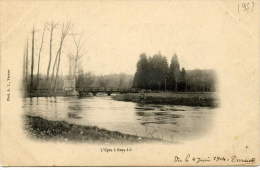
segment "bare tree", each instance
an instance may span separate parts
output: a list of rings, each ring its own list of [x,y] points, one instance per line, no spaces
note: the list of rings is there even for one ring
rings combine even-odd
[[[23,80],[26,81],[27,81],[28,67],[28,40],[27,38],[26,43],[24,48],[23,63]]]
[[[59,47],[55,60],[57,63],[56,73],[54,83],[54,88],[53,86],[54,92],[55,93],[56,91],[56,87],[58,75],[59,70],[60,66],[61,56],[63,44],[65,39],[69,33],[71,26],[71,24],[70,23],[64,24],[64,22],[62,26],[61,37]],[[55,66],[53,68],[53,75],[54,77],[54,72]],[[52,80],[53,82],[53,78],[52,76]]]
[[[33,87],[33,79],[34,65],[34,40],[35,30],[33,26],[32,35],[32,45],[31,60],[31,72],[30,87],[30,93],[32,91]]]
[[[52,58],[52,48],[53,34],[54,30],[57,26],[58,25],[53,22],[51,22],[49,30],[50,30],[50,36],[49,51],[49,61],[47,71],[47,82],[49,80],[49,76],[51,64]]]
[[[43,45],[45,31],[46,29],[46,24],[43,29],[43,30],[42,36],[41,43],[38,56],[38,62],[37,77],[37,89],[39,85],[39,71],[40,67],[41,53]]]
[[[29,50],[28,39],[27,39],[25,57],[25,83],[26,89],[27,91],[28,79],[28,64],[29,64],[28,60],[29,54]]]
[[[26,93],[27,85],[27,81],[26,83],[27,76],[26,78],[27,66],[27,53],[26,55],[27,50],[27,46],[25,45],[24,49],[23,60],[23,88],[25,91]]]
[[[56,55],[52,69],[52,73],[50,85],[52,90],[53,83],[54,77],[54,76],[56,65],[59,55],[60,51],[61,51],[60,46],[57,51]]]
[[[25,81],[25,71],[26,67],[25,69],[26,64],[25,66],[26,54],[26,46],[24,47],[23,60],[23,81]]]
[[[74,34],[71,34],[73,38],[74,44],[76,48],[76,52],[74,56],[74,64],[73,75],[76,79],[79,69],[79,63],[80,59],[82,56],[80,53],[82,49],[82,36],[81,34],[77,34],[73,33]],[[78,39],[77,37],[78,35]]]

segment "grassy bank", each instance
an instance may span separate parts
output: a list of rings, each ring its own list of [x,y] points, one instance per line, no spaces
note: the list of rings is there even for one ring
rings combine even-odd
[[[121,94],[113,96],[113,99],[121,101],[130,101],[142,103],[155,104],[169,104],[178,105],[197,106],[203,106],[214,107],[218,104],[216,104],[216,100],[215,93],[197,93],[199,92],[193,93],[179,93],[165,92],[161,92],[159,93],[135,93]]]
[[[115,131],[111,131],[92,126],[84,126],[72,124],[68,123],[64,121],[53,121],[44,119],[40,117],[27,115],[24,116],[25,122],[25,129],[28,133],[28,135],[36,139],[51,140],[82,142],[86,142],[95,143],[99,142],[106,143],[136,143],[161,141],[157,139],[154,139],[136,136],[134,135],[125,134]]]

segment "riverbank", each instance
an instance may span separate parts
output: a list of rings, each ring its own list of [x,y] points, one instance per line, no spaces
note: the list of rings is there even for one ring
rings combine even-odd
[[[178,93],[168,92],[161,92],[157,93],[134,93],[120,94],[113,96],[113,99],[121,101],[131,101],[140,103],[153,104],[167,104],[180,105],[210,107],[216,107],[217,105],[215,93],[207,92],[193,92],[195,93],[189,92],[182,92]]]
[[[28,133],[29,136],[38,139],[58,141],[66,141],[81,142],[98,143],[96,142],[105,143],[132,143],[155,142],[159,142],[162,140],[156,139],[136,136],[134,135],[125,134],[115,131],[111,131],[93,126],[86,126],[71,124],[64,121],[59,121],[47,120],[37,116],[31,116],[27,115],[24,116],[25,122],[25,129]]]

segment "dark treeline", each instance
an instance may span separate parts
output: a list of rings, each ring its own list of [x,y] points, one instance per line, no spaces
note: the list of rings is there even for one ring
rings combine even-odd
[[[27,94],[28,93],[38,90],[50,90],[49,87],[49,83],[50,82],[46,81],[47,77],[46,75],[40,74],[38,75],[33,75],[33,77],[32,82],[29,76],[28,80],[30,83],[31,81],[33,85],[32,86],[29,84],[23,84],[24,86],[27,85],[27,87],[23,87],[27,90]],[[56,84],[56,90],[63,90],[64,84],[64,80],[65,80],[67,76],[64,76],[60,75],[57,77]]]
[[[76,80],[76,87],[79,88],[92,88],[90,87],[99,88],[130,88],[132,87],[133,77],[132,75],[124,74],[123,73],[119,74],[115,74],[99,75],[95,75],[89,72],[86,73],[80,72]]]
[[[84,72],[80,72],[78,76],[76,78],[76,88],[123,88],[127,89],[132,87],[133,77],[132,75],[124,74],[123,73],[117,74],[97,75],[95,75],[89,72],[85,73]],[[46,82],[47,76],[45,75],[40,74],[38,80],[37,77],[39,75],[34,75],[33,80],[33,89],[36,90],[40,89],[41,90],[49,90],[49,85],[47,81]],[[67,76],[63,76],[61,75],[57,77],[56,86],[56,90],[61,91],[64,89],[64,80],[67,80],[71,77]],[[28,84],[28,88],[26,89],[29,89],[30,84]],[[27,79],[30,81],[30,78]]]
[[[134,77],[133,84],[133,88],[139,88],[149,90],[166,90],[178,92],[178,91],[182,92],[186,91],[197,92],[197,91],[204,92],[215,91],[215,72],[212,70],[198,70],[200,69],[192,70],[185,70],[185,68],[181,68],[178,59],[178,55],[174,54],[171,60],[170,64],[168,64],[167,58],[159,53],[152,56],[153,57],[147,57],[144,53],[140,55],[140,58],[137,64],[137,70]]]

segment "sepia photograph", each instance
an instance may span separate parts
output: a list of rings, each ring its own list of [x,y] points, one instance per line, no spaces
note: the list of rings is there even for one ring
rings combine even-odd
[[[95,46],[95,50],[88,49],[88,44],[84,42],[84,30],[80,33],[73,31],[76,26],[69,22],[59,24],[51,22],[44,24],[43,28],[32,27],[25,44],[23,58],[24,62],[22,83],[24,96],[25,130],[31,137],[46,140],[57,140],[89,142],[152,142],[180,142],[205,133],[210,126],[210,122],[214,116],[214,109],[217,105],[216,100],[216,73],[212,69],[194,68],[186,69],[180,62],[183,58],[173,51],[173,56],[166,56],[160,51],[154,54],[142,53],[136,56],[125,54],[123,48],[138,54],[140,48],[129,47],[128,41],[121,43],[120,48],[116,48],[121,36],[113,38],[109,45],[114,47],[106,50],[109,55],[108,62],[102,61],[106,68],[104,71],[100,70],[98,61],[103,59],[102,53],[94,54],[96,50],[100,52],[104,48],[102,44]],[[135,64],[123,64],[127,69],[123,69],[120,62],[118,66],[111,62],[117,60],[122,55],[127,55]],[[88,64],[92,61],[93,69],[88,68]],[[136,41],[146,41],[136,37]],[[117,66],[118,70],[113,69]]]
[[[220,0],[210,1],[185,0],[153,1],[130,1],[126,0],[92,1],[18,1],[0,2],[2,16],[0,17],[1,25],[1,106],[2,137],[3,159],[8,165],[49,166],[138,166],[172,166],[239,165],[256,165],[259,159],[255,146],[260,143],[260,136],[256,131],[259,121],[259,74],[259,42],[256,38],[259,34],[256,20],[259,19],[259,2],[252,0],[236,0],[225,2]],[[10,141],[17,141],[27,155],[35,155],[18,159],[17,162],[11,159],[16,149],[11,147]],[[40,152],[51,156],[36,155]],[[62,157],[72,153],[67,159]],[[17,157],[23,157],[22,151]],[[158,158],[159,152],[163,157]],[[251,129],[246,129],[249,124]]]

